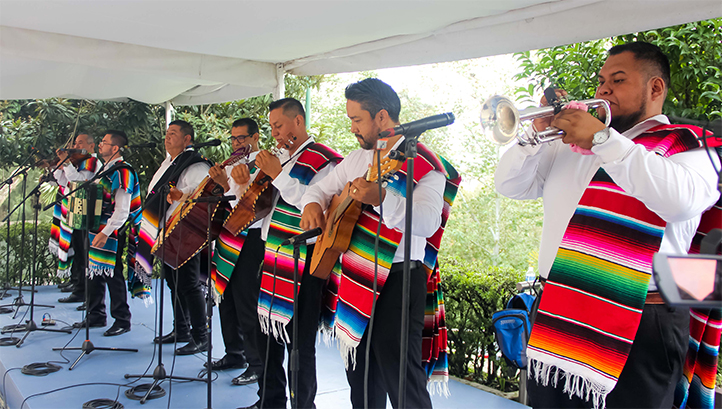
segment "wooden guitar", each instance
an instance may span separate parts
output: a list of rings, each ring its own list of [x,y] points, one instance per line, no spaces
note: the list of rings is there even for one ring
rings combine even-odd
[[[328,278],[339,257],[348,249],[354,228],[362,211],[362,203],[351,198],[349,194],[350,183],[348,183],[340,195],[334,195],[325,214],[326,223],[322,234],[317,239],[311,261],[310,274],[316,277],[324,279]],[[365,179],[370,182],[384,182],[403,166],[404,160],[384,158],[381,162],[381,174],[379,178],[376,164],[370,167]]]
[[[272,179],[258,168],[258,173],[255,179],[248,187],[224,222],[223,227],[236,236],[242,231],[254,222],[263,218],[269,214],[273,203],[273,196],[275,188],[271,186]]]
[[[182,204],[178,206],[167,220],[164,238],[159,237],[152,249],[152,254],[158,256],[163,255],[165,262],[175,269],[181,266],[208,245],[208,233],[210,230],[212,242],[219,235],[222,224],[222,212],[217,212],[220,202],[192,202],[191,200],[202,197],[217,196],[223,195],[224,188],[216,183],[210,176],[206,176],[192,194],[180,198]],[[223,168],[230,166],[248,158],[251,151],[250,145],[234,151],[230,157],[219,166]],[[208,227],[208,210],[211,206],[211,225]]]

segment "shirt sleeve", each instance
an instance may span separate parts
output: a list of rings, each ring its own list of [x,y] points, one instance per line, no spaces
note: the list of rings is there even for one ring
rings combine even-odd
[[[441,216],[443,208],[443,196],[446,179],[440,171],[432,171],[423,176],[416,185],[413,192],[413,207],[412,236],[430,237],[437,231],[441,223]],[[394,194],[387,191],[383,204],[383,215],[384,223],[389,227],[405,231],[406,198]],[[380,211],[379,207],[373,207],[376,212]]]
[[[68,181],[86,181],[92,178],[95,174],[89,170],[76,171],[78,170],[72,164],[68,164],[63,166],[64,173]]]
[[[719,159],[713,150],[709,156],[703,149],[696,149],[676,154],[666,158],[648,150],[625,137],[614,130],[610,128],[610,138],[604,143],[593,147],[592,151],[602,159],[602,167],[616,183],[628,193],[636,198],[667,222],[681,222],[697,216],[716,202],[719,197],[717,187],[718,177],[710,160],[710,156],[719,169]]]
[[[558,142],[552,142],[533,146],[529,145],[523,146],[516,144],[510,147],[502,156],[497,167],[494,177],[496,189],[501,194],[510,198],[522,200],[533,200],[542,196],[545,179],[548,174],[554,149],[551,145]]]
[[[318,183],[308,186],[301,200],[300,205],[302,211],[309,203],[318,203],[325,212],[333,196],[341,193],[343,189],[348,182],[349,178],[346,171],[348,165],[352,163],[352,158],[347,158],[328,172],[323,179],[323,183]]]
[[[184,194],[189,194],[193,192],[208,174],[210,167],[206,162],[199,162],[189,166],[183,171],[177,183],[176,188]]]
[[[113,212],[107,222],[106,226],[102,229],[102,233],[109,236],[116,230],[123,226],[127,219],[129,214],[131,201],[131,194],[123,189],[116,189],[115,194],[115,207]]]
[[[302,199],[308,188],[324,178],[332,172],[336,165],[335,162],[330,162],[329,164],[319,171],[314,176],[311,180],[308,185],[304,185],[294,178],[290,177],[290,170],[292,166],[288,166],[288,171],[285,169],[274,179],[272,183],[279,191],[284,201],[295,206],[301,210],[303,210],[302,203]]]

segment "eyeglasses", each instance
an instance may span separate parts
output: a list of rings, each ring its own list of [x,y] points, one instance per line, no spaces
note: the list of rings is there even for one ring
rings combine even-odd
[[[233,136],[229,137],[229,140],[233,142],[240,142],[246,139],[247,138],[253,136],[251,135],[241,135],[237,136]]]

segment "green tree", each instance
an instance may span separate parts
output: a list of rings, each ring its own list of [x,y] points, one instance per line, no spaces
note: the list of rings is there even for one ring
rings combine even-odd
[[[722,89],[722,18],[713,19],[603,39],[519,53],[515,54],[522,70],[514,78],[528,81],[528,85],[517,88],[516,94],[532,105],[542,90],[552,84],[567,91],[572,99],[587,99],[593,97],[597,84],[596,76],[606,57],[606,51],[612,46],[633,41],[645,41],[659,46],[669,59],[671,67],[671,85],[662,111],[666,114],[700,120],[722,118],[722,98],[720,93]]]

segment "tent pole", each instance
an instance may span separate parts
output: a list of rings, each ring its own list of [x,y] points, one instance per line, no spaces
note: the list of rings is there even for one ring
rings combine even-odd
[[[311,113],[310,114],[311,106],[311,88],[309,85],[306,90],[305,110],[306,114],[305,123],[306,121],[306,129],[307,131],[310,127]]]
[[[273,99],[278,100],[284,98],[285,94],[285,85],[284,80],[285,70],[283,62],[276,65],[276,73],[277,85],[273,92]]]
[[[164,105],[165,105],[165,109],[166,129],[167,129],[169,125],[172,120],[173,107],[170,101],[166,101]]]

